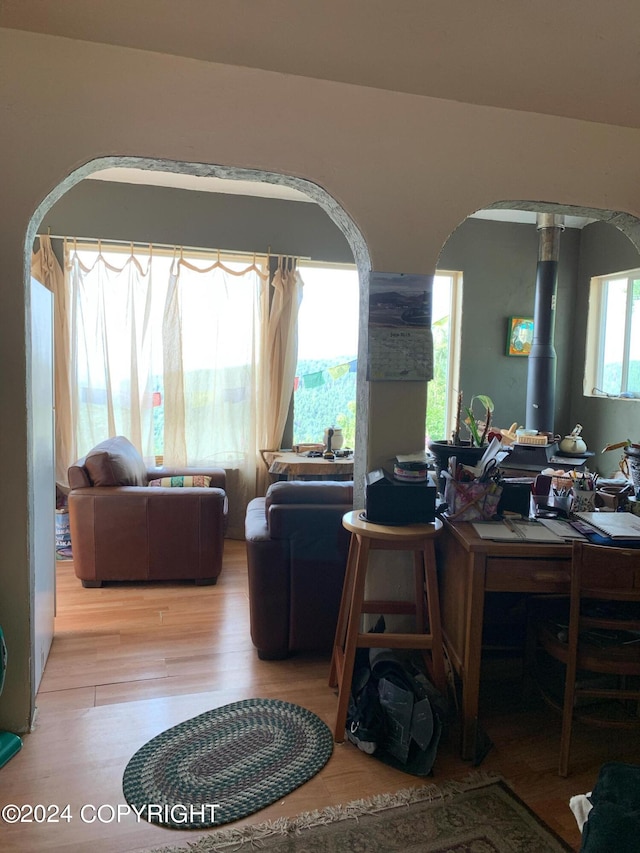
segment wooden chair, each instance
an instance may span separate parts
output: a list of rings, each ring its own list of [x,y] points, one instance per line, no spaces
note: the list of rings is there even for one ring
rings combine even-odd
[[[547,703],[563,713],[559,765],[559,776],[567,777],[573,720],[577,719],[597,725],[628,728],[640,726],[640,550],[595,545],[574,541],[572,552],[571,581],[568,622],[549,617],[544,604],[530,626],[530,635],[537,647],[531,659],[536,680]],[[554,697],[543,677],[540,662],[540,648],[566,668],[563,698]]]

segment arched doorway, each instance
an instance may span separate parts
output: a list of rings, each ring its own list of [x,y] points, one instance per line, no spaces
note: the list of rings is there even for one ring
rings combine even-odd
[[[621,429],[634,431],[632,405],[583,394],[583,380],[590,277],[639,267],[640,222],[636,217],[609,210],[565,205],[561,203],[510,200],[496,202],[464,220],[450,236],[441,250],[438,266],[447,269],[464,269],[464,297],[460,389],[469,398],[474,394],[495,394],[494,424],[506,428],[515,421],[524,425],[528,359],[508,358],[506,351],[507,321],[512,315],[529,316],[533,313],[539,235],[535,224],[538,212],[563,216],[566,228],[560,239],[560,276],[556,315],[556,346],[558,353],[558,388],[556,403],[556,430],[564,434],[578,422],[584,425],[589,445],[596,453],[594,464],[607,466],[611,460],[599,457],[598,449],[612,440],[612,412]]]
[[[33,216],[29,227],[26,244],[30,247],[43,221],[55,205],[71,190],[95,172],[107,169],[134,169],[144,172],[158,172],[184,178],[210,178],[227,181],[242,182],[258,187],[288,187],[311,200],[341,231],[349,246],[358,268],[362,300],[364,292],[363,284],[369,269],[368,250],[359,230],[338,204],[321,188],[303,179],[249,170],[167,161],[159,161],[140,158],[104,158],[89,163],[77,170],[51,192],[39,206]],[[43,622],[52,621],[52,607],[41,607],[42,602],[35,601],[34,610],[34,628],[32,636],[43,632]],[[358,430],[358,443],[361,449],[355,464],[363,468],[366,443],[367,417],[362,417]],[[358,406],[366,412],[367,399],[366,386],[359,371],[358,384]],[[360,341],[360,352],[366,352],[366,339]],[[360,337],[366,336],[366,324],[360,326]],[[32,689],[32,712],[36,692]]]

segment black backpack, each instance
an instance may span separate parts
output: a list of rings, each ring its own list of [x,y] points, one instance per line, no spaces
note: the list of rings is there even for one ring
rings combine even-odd
[[[365,752],[394,767],[419,776],[429,775],[433,767],[442,730],[443,721],[447,715],[446,700],[424,675],[411,664],[400,660],[391,649],[357,649],[346,727],[346,737]],[[373,631],[377,633],[384,632],[384,620],[380,619]]]

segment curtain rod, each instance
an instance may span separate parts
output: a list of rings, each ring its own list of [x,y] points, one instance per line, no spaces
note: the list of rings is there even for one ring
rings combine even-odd
[[[229,255],[253,257],[259,255],[266,257],[271,257],[271,247],[269,246],[266,252],[249,252],[245,251],[189,246],[183,246],[176,244],[168,244],[151,241],[123,240],[108,238],[82,237],[74,237],[67,235],[56,235],[48,233],[39,233],[35,236],[40,237],[48,236],[51,239],[65,240],[69,242],[100,244],[112,245],[128,247],[131,246],[142,247],[147,249],[151,246],[164,250],[182,250],[198,252],[220,252]]]

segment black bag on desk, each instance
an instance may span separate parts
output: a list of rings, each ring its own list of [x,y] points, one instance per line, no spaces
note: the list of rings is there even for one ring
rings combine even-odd
[[[423,673],[411,670],[388,649],[359,649],[357,652],[346,726],[348,739],[364,751],[375,756],[385,763],[418,776],[430,775],[433,766],[442,730],[442,722],[446,714],[445,700]]]

